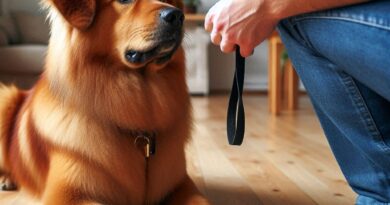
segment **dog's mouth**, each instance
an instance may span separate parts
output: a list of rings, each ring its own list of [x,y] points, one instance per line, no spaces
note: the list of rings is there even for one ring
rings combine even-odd
[[[127,50],[125,53],[125,57],[128,62],[134,64],[144,64],[152,62],[154,62],[157,64],[161,64],[166,62],[170,60],[174,53],[176,51],[180,44],[180,39],[178,38],[173,38],[164,40],[154,43],[149,49],[141,50]]]

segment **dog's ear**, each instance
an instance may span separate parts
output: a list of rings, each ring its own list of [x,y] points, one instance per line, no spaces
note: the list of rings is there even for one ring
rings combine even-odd
[[[169,0],[165,1],[169,4],[170,4],[180,9],[183,9],[183,0]]]
[[[174,5],[178,8],[182,10],[183,10],[184,7],[183,2],[182,0],[174,0]]]
[[[96,10],[96,0],[49,0],[58,10],[65,19],[74,27],[80,30],[86,30],[92,23],[93,22]]]

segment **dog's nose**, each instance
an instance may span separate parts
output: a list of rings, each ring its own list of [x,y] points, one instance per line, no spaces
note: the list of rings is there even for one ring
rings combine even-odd
[[[170,24],[168,25],[176,26],[180,26],[183,24],[184,20],[184,15],[182,11],[176,8],[172,8],[170,7],[168,8],[162,9],[160,12],[160,19],[164,22]]]

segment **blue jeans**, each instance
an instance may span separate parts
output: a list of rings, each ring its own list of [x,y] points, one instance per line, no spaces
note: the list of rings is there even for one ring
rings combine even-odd
[[[281,21],[278,28],[292,62],[307,90],[334,154],[349,184],[358,195],[356,204],[363,205],[369,204],[375,205],[390,204],[390,1],[373,1],[368,3],[297,16]]]

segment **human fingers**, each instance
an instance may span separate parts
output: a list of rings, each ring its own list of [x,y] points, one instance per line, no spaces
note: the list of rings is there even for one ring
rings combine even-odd
[[[254,47],[252,46],[245,45],[241,45],[240,48],[240,53],[242,57],[246,57],[245,58],[250,56],[253,55],[254,51]]]
[[[207,32],[211,32],[213,28],[213,24],[215,15],[215,11],[217,6],[217,4],[215,5],[211,8],[210,9],[206,15],[205,18],[204,27]]]
[[[212,43],[216,45],[220,45],[221,41],[222,41],[222,37],[220,33],[215,31],[214,31],[210,34]]]
[[[204,27],[207,32],[211,32],[213,28],[213,20],[214,14],[212,14],[208,13],[205,18],[205,20]]]
[[[220,48],[222,52],[226,53],[230,53],[234,51],[236,46],[235,45],[235,44],[231,42],[226,40],[222,40],[220,44]]]

